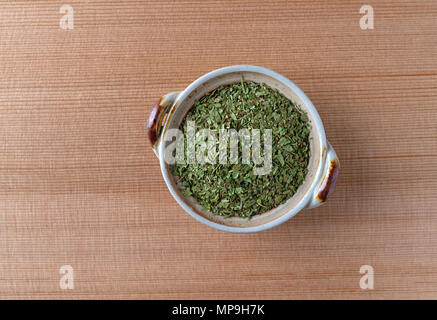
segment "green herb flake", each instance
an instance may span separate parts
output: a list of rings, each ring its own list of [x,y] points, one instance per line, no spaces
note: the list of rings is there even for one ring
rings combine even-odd
[[[268,211],[282,204],[288,199],[292,197],[307,175],[310,156],[310,127],[307,114],[291,101],[278,91],[262,83],[247,81],[242,81],[221,86],[205,95],[194,103],[181,125],[182,132],[186,132],[187,121],[196,121],[196,130],[209,129],[215,132],[218,140],[220,129],[260,129],[263,136],[262,130],[271,128],[273,145],[272,156],[272,168],[271,173],[263,176],[253,174],[254,164],[242,164],[240,149],[238,164],[222,164],[184,164],[176,164],[171,166],[171,172],[181,184],[184,194],[191,197],[205,209],[214,214],[226,217],[234,217],[251,218],[255,215]]]

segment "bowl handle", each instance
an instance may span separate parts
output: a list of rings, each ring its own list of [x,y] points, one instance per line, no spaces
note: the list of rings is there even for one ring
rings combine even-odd
[[[146,124],[146,129],[149,140],[156,155],[159,157],[158,150],[159,141],[161,138],[162,129],[164,122],[166,116],[170,108],[174,103],[180,92],[178,91],[169,93],[161,97],[157,102],[152,109]]]
[[[324,169],[320,181],[317,186],[310,201],[305,208],[309,209],[314,208],[319,206],[325,202],[333,191],[336,183],[339,172],[340,163],[335,151],[332,147],[328,141],[327,146],[323,146],[322,159]]]

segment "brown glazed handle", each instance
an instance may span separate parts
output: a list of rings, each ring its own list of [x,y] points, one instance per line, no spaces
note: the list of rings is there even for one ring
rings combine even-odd
[[[166,122],[170,119],[164,117],[174,103],[180,92],[172,92],[161,97],[153,107],[150,114],[146,124],[146,129],[149,140],[156,155],[158,156],[158,147],[162,132],[164,118]]]
[[[161,104],[161,98],[153,107],[148,120],[147,123],[146,128],[149,140],[152,146],[153,147],[156,143],[158,139],[159,134],[160,126],[158,126],[158,122],[160,118],[160,116],[164,108]]]
[[[339,171],[340,163],[335,151],[332,147],[328,141],[327,146],[323,146],[323,151],[322,160],[323,166],[322,177],[318,183],[313,195],[306,208],[314,208],[324,203],[328,198],[333,191],[338,177]]]

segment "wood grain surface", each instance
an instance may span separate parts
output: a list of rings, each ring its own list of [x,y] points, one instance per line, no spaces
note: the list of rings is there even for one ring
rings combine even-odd
[[[60,1],[0,1],[0,298],[155,298],[300,299],[321,298],[330,299],[437,298],[437,1],[143,1],[68,1],[74,10],[74,30],[60,29]],[[238,235],[216,231],[197,222],[180,208],[167,190],[156,159],[145,136],[145,123],[154,102],[164,93],[182,89],[207,71],[234,64],[253,64],[271,68],[290,78],[305,91],[319,111],[329,139],[341,160],[341,171],[335,192],[324,206],[303,212],[279,227],[258,234]],[[362,290],[359,285],[361,265],[371,265],[375,272],[375,290]],[[375,18],[374,30],[360,30],[361,5],[373,5]],[[74,290],[61,290],[59,268],[70,264],[74,270]]]

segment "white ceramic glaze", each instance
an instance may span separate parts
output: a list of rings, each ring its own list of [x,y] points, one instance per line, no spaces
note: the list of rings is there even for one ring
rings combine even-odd
[[[223,231],[241,233],[257,232],[269,229],[286,221],[303,209],[307,209],[317,207],[325,201],[334,188],[339,168],[339,160],[332,146],[327,142],[323,125],[318,113],[309,98],[290,80],[274,71],[262,67],[247,65],[236,65],[215,70],[202,76],[189,85],[186,89],[180,92],[172,92],[162,97],[151,115],[150,126],[152,126],[154,117],[156,118],[154,122],[160,124],[154,133],[155,139],[151,138],[154,150],[159,159],[164,179],[172,195],[185,211],[199,221],[209,226]],[[164,160],[164,151],[167,143],[162,138],[169,127],[177,128],[195,100],[222,84],[234,82],[241,78],[241,74],[247,80],[263,82],[272,87],[276,88],[307,111],[312,129],[310,134],[311,156],[307,177],[294,196],[284,204],[266,213],[254,216],[251,220],[240,218],[225,218],[206,212],[192,200],[185,197],[178,186],[176,180],[172,177]]]

